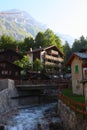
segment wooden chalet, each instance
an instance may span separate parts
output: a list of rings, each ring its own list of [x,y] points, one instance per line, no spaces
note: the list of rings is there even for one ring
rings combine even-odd
[[[15,51],[10,49],[6,50],[0,50],[0,61],[5,60],[12,62],[14,62],[15,61],[23,58],[24,57]]]
[[[55,69],[55,73],[61,71],[62,66],[64,58],[63,60],[63,53],[55,46],[53,45],[45,48],[41,48],[41,47],[38,49],[32,50],[32,47],[28,53],[27,51],[27,56],[28,54],[30,58],[30,62],[33,63],[37,58],[40,59],[40,60],[44,66],[49,65],[53,65]]]
[[[20,60],[23,56],[12,50],[1,50],[0,53],[0,79],[6,78],[15,79],[13,80],[18,79],[22,78],[21,77],[21,72],[22,68],[14,64],[13,62],[17,60]]]
[[[21,72],[22,68],[10,62],[6,61],[0,61],[0,78],[3,79],[1,78],[15,79],[20,79],[21,77]]]

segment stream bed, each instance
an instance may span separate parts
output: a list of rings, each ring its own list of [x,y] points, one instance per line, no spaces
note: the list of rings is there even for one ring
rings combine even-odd
[[[51,103],[42,105],[34,106],[30,106],[22,108],[17,109],[17,112],[9,113],[6,120],[6,117],[3,122],[4,126],[5,126],[5,130],[63,130],[63,127],[62,122],[58,114],[57,113],[57,104],[55,103]]]

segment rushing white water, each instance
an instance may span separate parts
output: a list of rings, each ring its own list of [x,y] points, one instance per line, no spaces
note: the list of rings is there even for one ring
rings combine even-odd
[[[50,130],[48,129],[49,125],[49,122],[60,122],[60,118],[59,117],[55,118],[57,117],[51,117],[52,113],[54,113],[56,104],[55,103],[51,103],[51,104],[39,106],[37,106],[21,109],[19,110],[18,114],[12,116],[6,123],[5,130],[38,130],[38,124],[41,124],[41,130]]]

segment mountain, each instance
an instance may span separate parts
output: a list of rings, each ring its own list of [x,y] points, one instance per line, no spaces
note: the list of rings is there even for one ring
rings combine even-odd
[[[3,15],[0,14],[0,36],[1,35],[5,34],[15,37],[15,39],[20,40],[26,37],[30,36],[35,37],[38,32],[43,31],[44,31],[46,27],[42,24],[38,22],[26,12],[25,11],[15,10],[16,9],[7,11],[9,13],[5,14],[1,14]],[[18,13],[15,13],[16,12]]]
[[[47,28],[47,26],[37,21],[28,13],[24,11],[22,11],[15,9],[11,9],[13,10],[6,11],[1,15],[0,13],[0,36],[4,34],[9,35],[15,37],[15,39],[20,40],[24,39],[26,37],[30,36],[34,37],[36,36],[38,32],[43,31],[45,31]],[[63,42],[63,45],[65,41],[69,41],[67,42],[71,45],[73,42],[74,40],[75,39],[70,36],[65,34],[56,33],[56,35],[58,35]],[[7,12],[9,13],[4,13]]]

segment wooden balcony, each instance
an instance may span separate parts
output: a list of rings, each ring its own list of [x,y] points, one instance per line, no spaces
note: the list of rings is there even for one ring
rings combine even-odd
[[[52,61],[63,62],[63,59],[60,57],[56,57],[46,54],[45,57],[45,59],[51,60]]]
[[[51,49],[51,54],[56,55],[58,55],[58,51],[52,50]]]
[[[49,61],[45,61],[45,65],[51,65],[55,67],[58,67],[59,69],[59,64],[58,63],[54,63]]]

